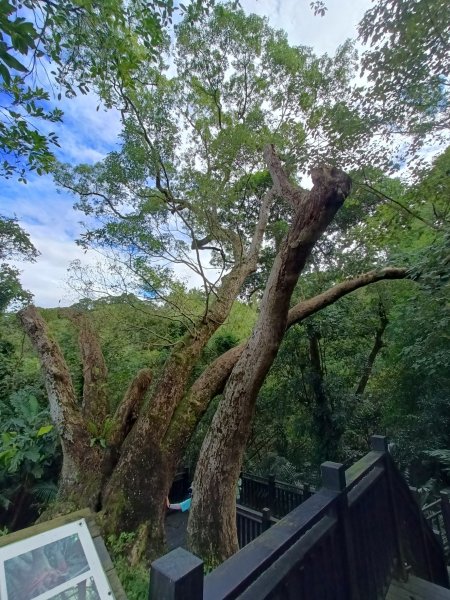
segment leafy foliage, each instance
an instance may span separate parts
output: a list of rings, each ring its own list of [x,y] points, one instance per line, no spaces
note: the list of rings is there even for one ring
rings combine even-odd
[[[57,182],[78,197],[77,206],[97,225],[87,229],[79,243],[85,248],[98,248],[111,259],[111,269],[102,276],[77,274],[84,289],[99,287],[143,296],[156,302],[167,299],[178,287],[173,275],[174,266],[182,264],[187,273],[200,279],[204,294],[202,311],[213,302],[220,279],[242,256],[241,246],[248,250],[258,217],[262,197],[271,184],[263,160],[263,147],[268,142],[275,143],[294,179],[319,160],[346,165],[353,160],[352,150],[362,145],[366,130],[361,126],[359,135],[344,126],[344,120],[336,117],[336,110],[352,112],[350,80],[354,72],[356,55],[350,42],[341,47],[334,58],[315,56],[309,48],[289,46],[286,35],[269,27],[266,19],[237,10],[233,2],[216,7],[193,22],[187,17],[177,27],[174,46],[169,57],[174,60],[176,71],[145,66],[131,85],[111,86],[112,103],[123,111],[124,125],[121,147],[97,165],[61,166],[56,175]],[[270,217],[270,244],[279,243],[289,209],[277,201]],[[192,316],[180,307],[185,320]]]
[[[4,509],[8,510],[13,502],[21,495],[29,494],[40,505],[44,506],[55,498],[57,490],[56,482],[48,479],[54,469],[55,457],[57,450],[57,442],[47,409],[42,409],[37,400],[26,388],[11,394],[6,404],[4,400],[0,406],[1,428],[0,456],[2,493],[0,498]]]
[[[2,81],[0,91],[4,99],[0,119],[0,174],[7,177],[18,174],[19,180],[25,182],[27,170],[36,170],[38,174],[50,171],[54,165],[54,147],[59,145],[56,134],[48,129],[48,124],[61,121],[63,113],[59,108],[49,107],[51,99],[49,91],[36,83],[42,77],[54,83],[60,100],[62,92],[67,97],[88,93],[94,83],[100,92],[104,92],[114,78],[115,83],[131,85],[137,68],[142,62],[151,63],[158,61],[165,35],[164,29],[169,24],[176,9],[173,0],[157,0],[153,1],[133,0],[127,3],[120,0],[99,1],[60,0],[56,2],[41,0],[0,0],[0,74]],[[197,0],[188,8],[180,9],[193,19],[213,2]],[[107,104],[111,105],[111,93],[103,96]]]
[[[34,261],[39,254],[32,244],[28,234],[18,225],[17,219],[4,217],[0,214],[0,313],[13,305],[19,305],[31,301],[31,294],[22,288],[19,278],[20,271],[15,267],[10,265],[4,261],[11,260],[23,260]]]
[[[430,142],[433,137],[444,141],[449,124],[449,108],[448,67],[450,55],[450,41],[447,25],[450,19],[450,8],[447,0],[377,0],[372,8],[367,11],[359,27],[360,39],[366,43],[370,43],[370,49],[364,54],[362,64],[363,71],[372,83],[368,98],[371,108],[367,107],[383,124],[386,136],[398,133],[412,136],[412,145],[409,151],[410,157],[418,158],[417,149]]]

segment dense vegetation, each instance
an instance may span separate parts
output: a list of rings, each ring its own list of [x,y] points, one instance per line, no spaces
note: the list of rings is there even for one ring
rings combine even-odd
[[[4,175],[24,177],[27,167],[54,171],[56,185],[72,192],[89,225],[79,243],[101,250],[110,262],[107,272],[73,265],[72,276],[83,299],[70,308],[35,310],[11,260],[37,258],[29,238],[14,219],[0,218],[2,275],[0,281],[0,528],[17,529],[36,519],[88,505],[99,513],[124,578],[129,577],[126,553],[135,565],[164,549],[164,500],[180,463],[197,467],[189,526],[189,545],[213,564],[236,550],[234,507],[236,481],[242,467],[289,481],[316,481],[321,461],[352,461],[366,451],[370,434],[386,433],[392,440],[392,452],[411,483],[431,493],[446,485],[450,461],[449,278],[450,150],[448,144],[448,63],[450,42],[431,15],[450,11],[441,0],[378,0],[360,24],[360,39],[372,45],[360,59],[348,41],[332,57],[315,55],[310,48],[290,46],[285,33],[273,30],[265,19],[246,14],[233,4],[198,3],[185,11],[169,48],[167,29],[173,10],[172,3],[152,3],[152,19],[144,21],[141,2],[70,5],[62,16],[53,9],[39,38],[37,24],[22,36],[23,22],[13,18],[13,4],[5,3],[2,30],[13,46],[0,45],[0,65],[6,88],[25,112],[27,102],[49,99],[20,79],[25,68],[10,51],[47,53],[58,64],[57,81],[69,95],[92,86],[104,104],[121,109],[123,130],[119,147],[95,165],[56,165],[45,136],[31,137],[18,112],[10,130],[1,127]],[[197,290],[180,281],[175,271],[180,263],[202,283]],[[105,55],[105,37],[94,27],[100,20],[117,55]],[[369,82],[364,88],[354,82],[361,66]],[[312,190],[299,187],[306,172],[312,175]],[[30,2],[30,11],[45,10],[47,2]],[[61,40],[78,48],[68,59]]]

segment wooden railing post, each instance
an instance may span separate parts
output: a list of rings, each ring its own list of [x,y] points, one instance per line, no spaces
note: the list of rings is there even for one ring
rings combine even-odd
[[[406,580],[407,576],[405,553],[404,554],[399,515],[399,511],[397,506],[392,477],[392,473],[390,461],[391,460],[388,448],[388,439],[386,436],[374,435],[370,437],[371,446],[371,450],[377,452],[381,452],[386,455],[384,463],[385,467],[389,493],[389,504],[390,502],[394,526],[394,532],[397,550],[397,554],[396,577],[402,579]]]
[[[350,525],[346,488],[345,465],[328,461],[321,464],[322,487],[331,491],[339,492],[337,499],[337,513],[340,533],[339,538],[341,542],[342,554],[344,558],[345,578],[347,585],[346,597],[350,600],[359,600],[360,597],[354,565],[355,565],[351,526]]]
[[[176,549],[154,561],[151,566],[150,577],[149,600],[203,600],[203,561],[193,554],[182,548],[176,548]]]
[[[275,506],[276,494],[275,485],[276,487],[275,480],[275,475],[271,473],[268,477],[268,506],[272,512],[275,512]]]
[[[307,500],[312,494],[311,491],[310,486],[308,483],[304,483],[303,486],[302,500],[303,502]]]
[[[268,508],[263,508],[262,511],[262,532],[266,531],[270,528],[272,524],[271,519],[271,510]]]
[[[386,436],[376,435],[372,435],[370,439],[371,445],[371,449],[372,451],[383,452],[388,452],[388,439]]]

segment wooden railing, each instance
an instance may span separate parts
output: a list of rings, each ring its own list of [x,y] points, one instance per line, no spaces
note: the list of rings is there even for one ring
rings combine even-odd
[[[448,564],[450,560],[450,497],[448,489],[440,492],[439,497],[431,502],[421,507],[426,520],[443,547]]]
[[[277,518],[283,517],[311,496],[315,489],[306,484],[292,485],[276,480],[274,475],[270,475],[266,478],[248,473],[242,473],[241,478],[240,494],[238,500],[238,504],[259,511],[268,508],[273,516]],[[170,499],[177,502],[186,498],[191,481],[191,476],[188,468],[184,468],[177,473],[173,482],[169,495]]]
[[[204,578],[202,560],[180,548],[153,562],[150,581],[150,599],[181,600],[279,600],[332,598],[336,600],[377,600],[384,597],[393,576],[410,570],[416,575],[445,587],[449,585],[443,550],[388,453],[386,437],[373,436],[372,451],[346,471],[344,465],[328,462],[322,465],[322,487],[312,496]]]
[[[241,474],[241,484],[239,503],[255,510],[261,510],[265,508],[269,508],[273,516],[277,518],[283,517],[310,497],[315,490],[304,484],[297,486],[287,484],[277,480],[273,474],[266,478],[246,473]]]
[[[265,508],[260,512],[238,504],[236,506],[236,519],[239,547],[242,548],[251,542],[279,520],[271,516],[271,512],[269,508]]]

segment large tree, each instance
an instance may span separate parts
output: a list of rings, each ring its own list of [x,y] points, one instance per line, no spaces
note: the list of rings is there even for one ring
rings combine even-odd
[[[277,195],[289,202],[293,215],[288,231],[274,260],[261,303],[259,317],[252,334],[233,370],[227,383],[223,397],[204,442],[195,475],[194,486],[195,492],[189,524],[190,545],[203,556],[209,555],[213,562],[224,560],[238,549],[235,521],[235,487],[239,474],[252,420],[257,394],[274,359],[286,329],[290,300],[299,276],[305,265],[315,243],[322,234],[350,192],[351,186],[350,178],[335,168],[318,167],[312,170],[313,189],[309,192],[305,192],[291,183],[272,147],[266,149],[266,160]]]
[[[359,30],[364,41],[371,41],[373,48],[365,54],[363,65],[373,83],[367,90],[357,90],[354,96],[376,134],[387,140],[385,148],[375,139],[366,149],[368,159],[384,166],[394,168],[421,144],[430,134],[448,133],[448,112],[447,73],[441,59],[448,56],[449,44],[448,31],[441,30],[439,12],[448,13],[447,3],[435,2],[381,0],[366,15]],[[264,315],[270,290],[266,286],[260,317],[247,346],[231,375],[222,401],[214,417],[212,426],[204,441],[197,469],[194,487],[196,491],[189,523],[190,542],[193,549],[215,561],[224,559],[237,549],[233,495],[250,429],[254,404],[264,376],[258,378],[258,367],[261,363],[267,372],[266,360],[270,363],[279,344],[278,338],[266,323],[271,320],[270,311]],[[271,332],[270,345],[274,339],[275,351],[262,345],[257,349],[252,347],[252,342],[267,332]],[[439,229],[438,218],[426,220],[415,214],[428,228]],[[210,530],[218,535],[202,535],[201,523],[209,522]],[[409,146],[402,137],[395,146],[395,138],[398,134],[410,137],[412,142]],[[280,293],[279,300],[283,306],[283,289],[272,290],[272,294]],[[269,282],[277,266],[278,254],[273,264]],[[253,358],[246,363],[243,358],[246,352]],[[222,496],[216,494],[220,480]],[[409,207],[398,203],[407,213]],[[315,337],[311,336],[312,351]]]
[[[351,44],[340,48],[335,58],[318,58],[307,48],[290,46],[284,34],[269,28],[265,20],[222,5],[196,23],[187,20],[177,30],[173,65],[167,74],[143,64],[132,82],[115,74],[104,94],[123,111],[122,146],[96,166],[62,167],[56,179],[80,198],[78,205],[94,223],[80,241],[87,247],[93,246],[115,259],[105,286],[132,286],[151,304],[166,303],[182,337],[169,341],[167,361],[133,425],[113,448],[90,447],[86,418],[73,395],[58,354],[34,309],[22,313],[22,320],[39,353],[56,416],[67,414],[59,423],[66,463],[75,465],[69,478],[63,478],[61,492],[65,499],[103,509],[105,527],[113,531],[137,530],[136,557],[145,550],[155,555],[162,548],[165,498],[189,439],[212,398],[220,392],[238,359],[239,373],[249,371],[242,394],[249,395],[240,444],[241,449],[254,396],[276,352],[286,326],[300,320],[355,289],[382,279],[405,277],[404,269],[376,270],[336,285],[288,310],[291,293],[312,248],[349,191],[348,178],[331,165],[352,166],[356,149],[360,151],[368,133],[351,103],[350,80],[355,62]],[[262,249],[276,256],[266,285],[262,268],[260,273],[266,289],[260,317],[264,341],[274,335],[260,361],[255,360],[255,339],[220,356],[197,378],[193,375],[209,339],[226,320],[234,302],[258,267]],[[172,270],[180,264],[200,278],[203,304],[193,310],[182,303]],[[303,192],[295,186],[295,177],[312,167],[313,191]],[[228,383],[234,402],[240,394],[237,375]],[[99,411],[98,431],[104,431],[104,412]],[[283,158],[283,167],[272,143]],[[326,159],[329,166],[316,167]]]
[[[345,102],[353,57],[350,45],[341,49],[336,59],[316,58],[308,48],[290,48],[284,34],[271,30],[263,19],[221,6],[199,23],[186,22],[178,28],[175,58],[177,73],[172,78],[146,66],[132,87],[121,84],[112,90],[125,115],[122,148],[94,167],[62,168],[57,180],[80,197],[79,207],[103,222],[101,227],[87,232],[81,243],[113,251],[119,260],[114,267],[119,278],[134,277],[135,284],[152,300],[171,302],[185,333],[172,350],[150,400],[124,443],[118,463],[102,495],[102,504],[111,528],[135,529],[142,524],[142,540],[154,539],[155,546],[161,546],[164,499],[183,451],[202,410],[192,412],[192,407],[209,399],[222,385],[224,374],[218,369],[212,377],[192,382],[192,373],[209,338],[222,325],[249,275],[256,270],[267,223],[284,210],[279,200],[274,204],[274,188],[261,154],[265,142],[272,140],[291,162],[306,166],[324,154],[325,148],[316,138],[336,135],[336,125],[318,125],[318,117],[332,114],[335,102],[328,91],[340,91],[340,104]],[[189,313],[176,302],[172,277],[166,266],[182,263],[201,278],[204,302],[201,312]],[[348,145],[343,153],[340,146],[328,152],[350,162],[352,156]],[[208,264],[211,254],[215,270],[212,274]],[[283,75],[283,91],[277,81]]]

